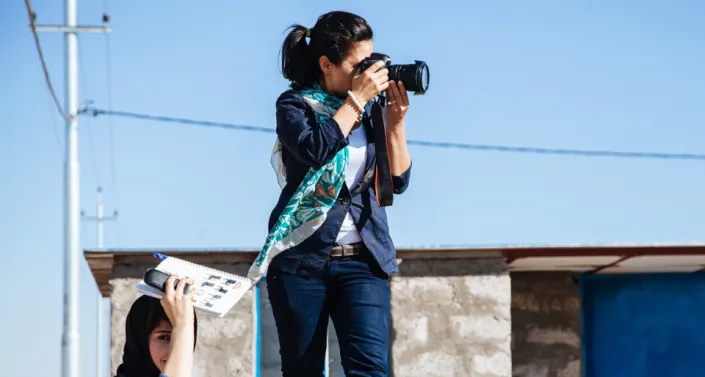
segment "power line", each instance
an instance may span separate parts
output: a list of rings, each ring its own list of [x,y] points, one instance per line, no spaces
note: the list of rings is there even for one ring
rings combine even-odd
[[[96,377],[102,377],[106,376],[106,369],[104,364],[106,344],[103,339],[104,328],[103,323],[104,318],[103,297],[99,291],[97,303],[97,331],[96,348],[97,354],[96,361]],[[109,132],[109,162],[110,178],[114,196],[116,203],[119,203],[116,180],[115,175],[113,125],[112,118],[108,118]],[[110,39],[110,34],[106,32],[106,59],[106,72],[108,109],[112,109],[112,91],[111,68]],[[103,244],[102,220],[99,218],[102,217],[102,189],[99,187],[99,207],[97,212],[99,228],[98,238],[99,248],[103,248]],[[107,0],[103,0],[103,23],[107,24],[110,20]],[[113,219],[117,218],[117,211],[115,211]],[[118,227],[117,232],[119,238],[119,223],[117,223]]]
[[[117,187],[117,171],[115,161],[115,139],[113,117],[108,117],[109,139],[109,167],[111,184],[115,201],[117,206],[120,207],[120,199]],[[110,34],[106,34],[105,44],[106,80],[107,98],[108,110],[112,110],[112,98],[113,94],[112,75],[112,51]],[[108,23],[111,20],[109,16],[110,12],[108,0],[103,0],[103,9],[104,7],[103,19],[104,23]],[[120,223],[116,223],[116,227],[117,239],[119,244],[120,234]]]
[[[30,21],[31,29],[34,39],[36,47],[42,66],[45,78],[47,84],[52,97],[57,109],[66,122],[70,122],[70,117],[64,112],[55,92],[48,70],[41,46],[36,28],[36,15],[31,7],[30,0],[25,0],[25,3]]]
[[[63,147],[60,135],[59,134],[59,126],[56,120],[55,115],[56,115],[53,109],[53,103],[50,97],[46,97],[49,114],[53,126],[52,129],[55,135],[56,140],[59,154],[60,156],[62,155]]]
[[[119,198],[117,188],[117,175],[115,161],[115,148],[114,125],[112,117],[108,117],[109,137],[109,142],[110,170],[111,184],[117,205],[119,206]],[[106,57],[105,59],[106,63],[106,72],[107,96],[108,110],[112,111],[112,79],[111,50],[110,35],[106,33],[106,51],[105,49]],[[106,15],[107,13],[107,1],[104,0],[104,5],[106,9]]]
[[[438,142],[418,140],[407,140],[409,145],[446,149],[456,149],[501,152],[560,155],[568,155],[588,157],[606,157],[629,158],[656,159],[687,160],[705,160],[705,154],[687,154],[669,153],[635,152],[607,150],[588,150],[553,148],[523,147],[445,142]],[[85,113],[94,116],[113,116],[126,117],[145,120],[158,121],[236,130],[269,133],[277,133],[274,128],[198,120],[193,119],[151,115],[131,112],[107,110],[89,107],[80,110],[79,113]]]
[[[87,107],[78,111],[81,113],[87,113],[95,117],[100,115],[126,117],[138,119],[176,123],[229,129],[269,133],[275,133],[275,129],[271,128],[257,126],[241,125],[219,122],[196,120],[164,116],[156,116],[131,112],[121,111],[116,111]]]
[[[442,148],[468,149],[484,151],[540,154],[563,155],[569,155],[591,157],[608,157],[631,158],[667,159],[690,160],[705,160],[705,154],[687,154],[665,153],[643,152],[614,151],[610,150],[587,150],[567,149],[528,147],[519,147],[495,145],[467,144],[462,143],[436,142],[410,140],[406,143],[413,145]]]
[[[101,186],[101,177],[99,173],[98,158],[97,160],[95,149],[96,151],[93,135],[93,131],[91,126],[90,121],[87,121],[87,131],[89,142],[89,153],[92,169],[95,176],[95,179],[99,186]],[[87,83],[88,81],[85,74],[83,54],[82,49],[78,49],[78,59],[79,61],[78,68],[81,80],[79,80],[81,88],[84,98],[89,98],[87,87]],[[90,101],[85,101],[85,103],[90,103]]]

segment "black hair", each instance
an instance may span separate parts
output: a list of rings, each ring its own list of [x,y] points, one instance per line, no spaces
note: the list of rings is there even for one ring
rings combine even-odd
[[[348,54],[352,46],[356,43],[373,39],[372,29],[365,19],[352,13],[341,11],[333,11],[319,17],[314,27],[310,28],[309,43],[306,40],[309,29],[301,25],[293,25],[282,46],[281,53],[282,72],[285,78],[289,80],[291,88],[297,90],[312,87],[321,77],[322,73],[319,63],[319,58],[324,55],[334,64],[340,64]]]
[[[151,334],[157,327],[161,322],[171,323],[163,307],[157,299],[147,296],[141,300],[149,301],[148,308],[146,312],[144,329],[147,334]]]

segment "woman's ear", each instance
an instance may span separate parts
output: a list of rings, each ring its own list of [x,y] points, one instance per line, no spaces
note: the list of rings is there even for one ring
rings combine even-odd
[[[319,65],[321,70],[324,75],[328,75],[332,71],[333,65],[330,61],[326,56],[321,56],[319,59]]]

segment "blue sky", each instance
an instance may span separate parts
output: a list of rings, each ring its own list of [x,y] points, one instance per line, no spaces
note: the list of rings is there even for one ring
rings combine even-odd
[[[364,15],[376,31],[375,50],[389,54],[396,63],[426,60],[431,69],[431,88],[425,97],[413,97],[407,124],[410,139],[506,145],[685,153],[705,153],[705,44],[704,3],[696,1],[586,1],[426,2],[410,0],[403,6],[393,2],[340,2],[340,8]],[[528,243],[688,242],[702,240],[705,226],[705,162],[619,159],[497,153],[411,147],[413,166],[411,186],[389,211],[392,235],[398,245]],[[93,214],[98,184],[104,186],[106,211],[120,210],[119,222],[106,224],[106,247],[259,247],[264,241],[268,216],[279,190],[268,160],[274,135],[113,118],[114,169],[111,174],[109,118],[80,119],[81,207]],[[112,20],[111,50],[113,109],[274,127],[274,101],[287,85],[278,70],[278,53],[286,27],[295,22],[311,27],[320,13],[335,9],[330,1],[280,2],[107,0]],[[22,1],[4,1],[0,7],[0,200],[0,273],[6,282],[5,308],[0,315],[0,332],[7,340],[0,348],[0,377],[56,376],[60,375],[63,125],[48,95]],[[108,107],[105,36],[89,34],[80,36],[80,98]],[[96,288],[86,264],[81,262],[81,374],[94,376],[95,302]],[[41,40],[58,95],[64,99],[63,36],[42,33]],[[62,1],[33,0],[40,23],[62,23]],[[104,2],[78,1],[81,24],[99,24]],[[82,224],[82,247],[95,247],[95,224]],[[29,273],[42,279],[19,283]]]

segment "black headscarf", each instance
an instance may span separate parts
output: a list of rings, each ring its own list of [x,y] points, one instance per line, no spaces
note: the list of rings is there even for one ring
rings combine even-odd
[[[127,316],[125,329],[126,333],[126,338],[124,347],[122,364],[117,369],[117,377],[159,377],[160,371],[154,363],[149,350],[149,336],[161,320],[169,321],[167,316],[159,300],[145,295],[143,295],[134,302]],[[194,348],[197,330],[197,321],[194,315]]]

